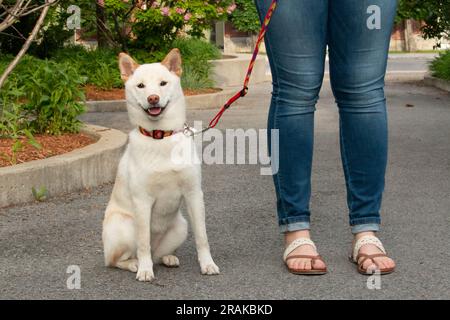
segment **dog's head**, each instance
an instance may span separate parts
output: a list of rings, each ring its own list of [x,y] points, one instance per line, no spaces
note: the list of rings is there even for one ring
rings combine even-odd
[[[172,49],[161,63],[156,63],[139,65],[128,55],[122,52],[119,56],[119,63],[122,80],[125,82],[125,86],[127,105],[130,120],[133,124],[149,130],[157,129],[164,130],[171,130],[182,128],[185,121],[185,106],[183,93],[180,82],[180,77],[182,72],[181,63],[181,57],[178,49]]]

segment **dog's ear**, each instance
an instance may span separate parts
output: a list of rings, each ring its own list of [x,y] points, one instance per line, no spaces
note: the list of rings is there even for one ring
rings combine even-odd
[[[175,73],[178,77],[181,77],[182,71],[181,65],[182,63],[181,55],[179,49],[175,48],[174,47],[167,55],[161,63],[163,65],[168,68],[171,72]]]
[[[121,75],[121,77],[124,82],[128,80],[128,79],[134,72],[139,66],[139,64],[134,61],[130,56],[123,52],[119,54],[119,64]]]

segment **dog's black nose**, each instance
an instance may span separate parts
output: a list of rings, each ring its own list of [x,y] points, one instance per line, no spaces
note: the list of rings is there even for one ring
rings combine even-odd
[[[149,95],[147,99],[149,103],[149,104],[154,105],[158,103],[160,98],[158,95],[150,95],[150,97]]]

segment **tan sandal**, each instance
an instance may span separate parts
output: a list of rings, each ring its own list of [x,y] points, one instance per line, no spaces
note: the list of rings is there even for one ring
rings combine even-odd
[[[307,238],[298,238],[291,243],[284,251],[283,260],[285,263],[291,259],[311,259],[311,264],[312,270],[299,269],[295,269],[287,267],[289,272],[293,274],[300,275],[322,275],[327,273],[327,268],[319,269],[314,269],[314,264],[316,260],[322,261],[325,265],[324,261],[320,255],[299,255],[287,256],[294,250],[303,245],[311,245],[316,251],[316,247],[313,241]]]
[[[395,271],[395,267],[391,268],[379,268],[378,263],[373,259],[379,257],[388,257],[385,249],[380,240],[374,236],[368,235],[362,237],[356,241],[353,250],[352,255],[349,257],[350,261],[357,265],[357,269],[360,274],[365,275],[372,275],[374,272],[369,272],[363,268],[363,265],[366,260],[371,259],[373,263],[378,267],[377,271],[379,271],[380,275],[384,275],[389,274]],[[370,244],[374,245],[382,251],[382,253],[373,254],[371,255],[359,253],[359,251],[363,245],[367,245],[365,244]]]

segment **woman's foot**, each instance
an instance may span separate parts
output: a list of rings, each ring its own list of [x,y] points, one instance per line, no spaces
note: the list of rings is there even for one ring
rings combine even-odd
[[[366,272],[372,274],[375,270],[391,269],[395,268],[395,262],[390,258],[386,256],[379,256],[381,257],[370,258],[365,260],[362,264],[362,269],[366,270]],[[370,255],[383,254],[383,252],[380,248],[373,244],[363,244],[357,254]],[[358,240],[365,236],[375,236],[375,232],[362,232],[355,235],[353,243],[353,247]],[[362,261],[365,257],[360,257],[358,262]]]
[[[311,258],[294,258],[286,260],[286,263],[289,269],[294,270],[302,270],[307,271],[319,269],[321,270],[326,269],[325,263],[320,259],[314,260],[314,263]],[[309,230],[299,230],[301,231],[285,232],[285,245],[286,249],[294,240],[301,238],[305,238],[310,239],[310,234]],[[287,257],[299,255],[317,256],[318,254],[316,248],[308,244],[305,244],[298,247],[288,254]]]

